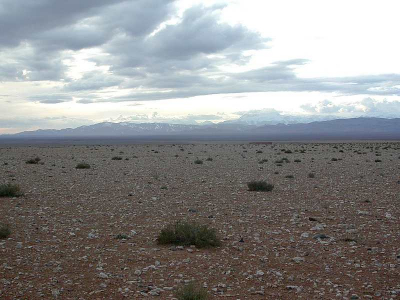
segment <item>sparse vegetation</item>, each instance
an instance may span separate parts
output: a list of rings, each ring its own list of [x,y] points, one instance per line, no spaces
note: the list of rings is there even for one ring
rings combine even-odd
[[[279,160],[276,160],[275,163],[278,164],[282,164],[283,162],[290,163],[290,160],[287,158],[284,157]]]
[[[182,287],[176,292],[175,297],[179,300],[206,300],[208,297],[207,290],[198,285],[192,282]]]
[[[19,185],[13,184],[3,184],[1,185],[0,186],[0,197],[18,197],[23,195],[23,193],[22,193]]]
[[[259,164],[262,164],[268,162],[268,159],[263,159],[259,161]]]
[[[208,161],[213,161],[213,158],[209,157],[205,160]]]
[[[315,173],[311,172],[308,174],[308,178],[315,178]]]
[[[116,239],[125,239],[125,240],[130,238],[126,235],[124,234],[118,234],[116,237]]]
[[[116,156],[112,157],[112,160],[118,160],[118,161],[123,159],[123,158],[119,156]]]
[[[32,158],[26,161],[26,164],[37,164],[42,160],[38,157],[34,157],[36,158]]]
[[[286,175],[285,178],[293,179],[294,177],[294,175]]]
[[[185,246],[194,245],[199,248],[212,247],[217,247],[221,245],[220,239],[217,236],[215,229],[211,229],[206,225],[201,225],[196,223],[192,223],[184,221],[179,221],[174,224],[167,225],[164,229],[162,229],[157,239],[158,243],[163,245],[167,244],[180,245]]]
[[[0,223],[0,239],[3,239],[8,238],[11,233],[11,231],[8,225],[6,224]]]
[[[272,191],[274,187],[274,185],[272,184],[270,184],[265,181],[252,181],[247,183],[248,189],[250,191]]]
[[[77,164],[76,169],[89,169],[92,167],[87,163],[82,162],[82,163]]]
[[[203,161],[199,159],[197,159],[193,162],[196,164],[203,164]]]

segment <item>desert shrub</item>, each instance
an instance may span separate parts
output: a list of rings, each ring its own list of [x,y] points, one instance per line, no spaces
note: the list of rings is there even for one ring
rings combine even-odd
[[[376,159],[375,162],[382,162],[382,160],[378,159]]]
[[[215,229],[211,229],[206,225],[201,225],[196,223],[192,223],[184,221],[179,221],[174,224],[167,225],[166,227],[162,229],[157,239],[159,244],[168,244],[181,245],[185,246],[194,245],[199,248],[210,247],[217,247],[221,245],[220,239],[217,236]]]
[[[116,156],[112,157],[112,160],[122,160],[123,158],[119,156]]]
[[[331,161],[338,161],[338,159],[336,158],[332,158]]]
[[[20,188],[19,185],[13,184],[1,184],[0,187],[0,197],[15,197],[22,196],[22,193]]]
[[[268,162],[268,159],[263,159],[259,161],[259,164],[262,164]]]
[[[294,162],[298,162],[297,163],[302,161],[299,159],[295,159]]]
[[[285,150],[284,153],[289,154],[294,153],[290,150]]]
[[[308,174],[308,178],[315,178],[315,173],[311,172]]]
[[[205,300],[208,298],[207,291],[203,288],[196,284],[192,282],[182,287],[176,292],[175,297],[179,300]]]
[[[263,153],[263,151],[259,150],[257,150],[256,153],[259,154]]]
[[[0,239],[4,239],[8,237],[11,233],[11,231],[8,225],[1,223],[0,224]]]
[[[265,181],[251,181],[247,183],[248,189],[250,191],[272,191],[274,187],[274,185],[272,184],[270,184]]]
[[[199,159],[197,159],[193,162],[196,164],[203,164],[203,161]]]
[[[76,169],[89,169],[92,167],[87,163],[82,162],[82,163],[77,164]]]
[[[288,158],[284,157],[279,160],[276,160],[275,163],[280,164],[284,163],[282,162],[289,163],[290,163],[290,160]]]
[[[209,157],[205,160],[208,161],[213,161],[213,158]]]
[[[36,158],[32,158],[26,161],[26,164],[37,164],[42,160],[38,157],[34,157]]]
[[[294,177],[294,175],[286,175],[285,178],[288,178],[293,179]]]
[[[116,237],[116,239],[125,239],[125,240],[130,238],[125,234],[118,234]]]

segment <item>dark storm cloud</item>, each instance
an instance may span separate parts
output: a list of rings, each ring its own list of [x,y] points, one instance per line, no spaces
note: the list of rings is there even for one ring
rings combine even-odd
[[[63,64],[62,60],[69,57],[65,50],[75,51],[95,47],[100,47],[112,38],[119,34],[144,35],[149,33],[156,29],[159,24],[169,17],[172,1],[164,0],[133,0],[129,1],[93,0],[71,0],[67,1],[55,0],[5,0],[0,5],[0,63],[1,67],[0,80],[5,81],[24,81],[49,80],[58,81],[66,78],[65,72],[69,67]],[[24,70],[30,71],[30,76],[23,76]]]
[[[216,6],[210,7],[196,6],[186,10],[179,24],[169,25],[151,38],[146,41],[153,54],[160,58],[167,59],[186,60],[202,54],[214,54],[229,50],[234,51],[241,51],[249,49],[265,48],[264,44],[267,40],[262,39],[258,34],[250,31],[242,25],[231,26],[227,24],[218,24],[219,19],[218,10],[222,7]]]
[[[112,55],[96,60],[97,63],[111,65],[111,71],[117,74],[127,76],[131,74],[134,76],[139,75],[143,77],[156,77],[160,74],[170,74],[185,70],[193,72],[202,72],[202,77],[205,70],[214,70],[223,63],[230,62],[235,57],[239,60],[243,51],[265,48],[268,40],[242,26],[232,26],[219,23],[218,13],[221,7],[217,6],[210,7],[196,6],[184,12],[180,21],[174,24],[169,24],[151,36],[141,37],[136,35],[122,34],[116,35],[114,39],[105,45],[104,49]],[[219,54],[220,58],[209,58],[209,54]]]
[[[118,32],[131,37],[141,37],[146,36],[151,33],[163,22],[169,19],[172,13],[174,12],[172,4],[175,0],[135,0],[133,1],[125,1],[107,8],[98,17],[94,23],[100,28],[112,28],[117,30]]]
[[[301,59],[282,61],[255,69],[237,73],[222,71],[222,65],[245,65],[251,57],[243,54],[248,50],[268,49],[268,39],[242,25],[232,25],[221,22],[220,15],[225,5],[205,6],[201,5],[193,6],[179,15],[174,0],[3,0],[0,5],[0,81],[53,81],[65,84],[58,93],[71,93],[81,103],[95,103],[99,101],[140,101],[182,98],[204,95],[252,92],[305,91],[335,92],[344,94],[383,95],[400,95],[400,74],[393,74],[332,78],[299,78],[294,70],[309,61]],[[77,81],[68,77],[69,66],[64,63],[77,51],[94,47],[99,48],[103,55],[93,56],[88,59],[107,72],[91,71]],[[89,97],[90,92],[99,92],[112,86],[131,93],[126,96],[118,97],[107,96],[103,98]],[[71,100],[49,98],[44,100],[39,95],[39,102],[58,103]],[[328,106],[324,109],[336,109]]]
[[[72,25],[89,17],[96,16],[100,9],[122,1],[115,0],[70,0],[66,1],[54,0],[3,0],[0,4],[0,26],[1,30],[0,39],[0,47],[14,47],[19,45],[22,41],[26,41],[43,32]]]

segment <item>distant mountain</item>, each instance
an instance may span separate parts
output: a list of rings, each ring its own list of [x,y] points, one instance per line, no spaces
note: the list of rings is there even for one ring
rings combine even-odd
[[[44,130],[28,131],[12,135],[3,135],[2,138],[77,138],[85,138],[90,137],[94,138],[109,137],[119,138],[140,137],[150,138],[171,137],[185,137],[193,139],[197,138],[206,139],[243,139],[247,140],[256,139],[285,140],[318,139],[400,139],[400,118],[393,119],[375,118],[353,118],[351,119],[340,119],[307,123],[293,124],[261,125],[261,126],[224,122],[216,124],[196,125],[166,124],[168,123],[143,123],[139,124],[126,122],[122,123],[113,123],[107,122],[86,126],[82,126],[74,129],[70,128],[58,130]]]
[[[184,125],[178,124],[156,123],[139,123],[141,124],[125,122],[119,123],[104,122],[98,124],[83,126],[74,129],[70,128],[58,130],[45,130],[27,131],[15,134],[14,136],[25,137],[82,137],[89,136],[93,137],[110,136],[126,136],[149,135],[159,135],[176,134],[185,131],[195,130],[199,125]]]
[[[238,118],[232,120],[224,121],[225,124],[233,124],[252,125],[259,126],[266,125],[289,124],[307,123],[319,121],[325,121],[330,120],[337,119],[337,117],[330,115],[286,115],[274,110],[263,111],[247,112],[242,115]]]
[[[361,118],[339,119],[327,121],[284,125],[285,124],[259,126],[254,132],[254,134],[264,135],[272,138],[282,136],[298,138],[308,138],[327,139],[332,138],[337,139],[341,138],[346,139],[400,139],[400,118],[391,119],[379,118],[371,118],[359,117]]]

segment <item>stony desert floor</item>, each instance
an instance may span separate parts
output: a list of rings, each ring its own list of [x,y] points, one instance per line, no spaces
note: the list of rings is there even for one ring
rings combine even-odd
[[[207,288],[211,299],[400,299],[400,143],[382,142],[347,143],[195,144],[92,146],[25,146],[0,148],[0,183],[13,183],[21,186],[25,196],[14,198],[0,198],[0,222],[9,224],[12,233],[8,238],[0,240],[0,299],[174,299],[175,289],[192,280]],[[215,228],[222,241],[222,247],[210,249],[158,245],[156,239],[163,226],[178,220],[191,220]],[[252,180],[265,180],[275,185],[271,192],[248,192],[247,183]],[[24,162],[37,156],[42,159],[39,164],[31,165]],[[91,168],[82,170],[74,168],[81,162],[89,163]],[[128,239],[116,239],[118,234],[126,235]],[[195,159],[202,159],[204,164],[194,164]],[[276,163],[286,157],[290,162]],[[111,160],[115,156],[121,156],[123,160]]]

